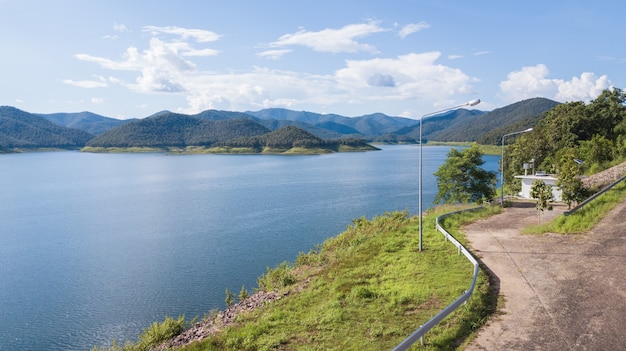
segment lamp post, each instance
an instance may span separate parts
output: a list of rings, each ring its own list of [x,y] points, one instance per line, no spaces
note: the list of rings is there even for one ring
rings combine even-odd
[[[467,106],[474,106],[480,103],[482,101],[479,99],[475,99],[460,105],[429,113],[421,116],[420,121],[420,126],[419,141],[420,145],[419,158],[419,197],[418,203],[419,221],[419,251],[422,252],[422,235],[423,231],[422,220],[422,143],[422,122],[424,118],[430,116],[442,113],[448,111]]]
[[[501,144],[502,146],[501,165],[500,170],[501,192],[500,203],[503,208],[504,204],[504,155],[505,137],[523,133],[529,132],[533,130],[533,128],[528,128],[528,129],[511,133],[506,134],[502,136],[502,140]]]

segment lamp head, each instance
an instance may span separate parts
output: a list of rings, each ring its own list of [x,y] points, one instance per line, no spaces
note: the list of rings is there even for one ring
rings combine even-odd
[[[476,100],[472,100],[466,103],[467,106],[473,106],[477,105],[482,101],[479,99],[474,99]]]

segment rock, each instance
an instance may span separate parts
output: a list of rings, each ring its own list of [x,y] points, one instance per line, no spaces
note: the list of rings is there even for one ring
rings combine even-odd
[[[259,291],[240,302],[229,307],[213,316],[209,317],[202,321],[197,323],[189,329],[175,337],[159,345],[151,350],[160,351],[184,346],[196,341],[201,340],[211,335],[218,333],[224,327],[235,324],[234,319],[241,313],[250,312],[257,308],[262,306],[267,303],[275,301],[280,299],[288,294],[288,292],[281,295],[275,292],[269,292]]]

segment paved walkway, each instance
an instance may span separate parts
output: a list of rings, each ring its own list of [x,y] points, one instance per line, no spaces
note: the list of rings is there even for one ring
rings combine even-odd
[[[591,232],[580,235],[561,235],[555,234],[536,236],[520,235],[520,229],[530,224],[537,224],[540,219],[534,204],[521,202],[500,214],[474,223],[464,228],[473,252],[495,276],[496,286],[504,302],[498,305],[499,311],[478,334],[476,338],[465,350],[626,350],[626,202],[619,205],[599,224]],[[543,220],[548,220],[565,210],[565,206],[557,206],[554,211],[547,211]]]

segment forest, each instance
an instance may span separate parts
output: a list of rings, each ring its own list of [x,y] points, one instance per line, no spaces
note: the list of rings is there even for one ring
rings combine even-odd
[[[587,104],[581,101],[559,104],[547,112],[544,118],[540,119],[534,127],[533,131],[522,134],[515,140],[507,140],[504,154],[505,174],[505,183],[513,186],[514,191],[518,185],[513,180],[515,175],[524,174],[524,164],[531,165],[533,170],[556,174],[575,164],[579,174],[593,174],[622,162],[626,159],[626,94],[620,89],[614,88],[603,91],[598,97]]]

